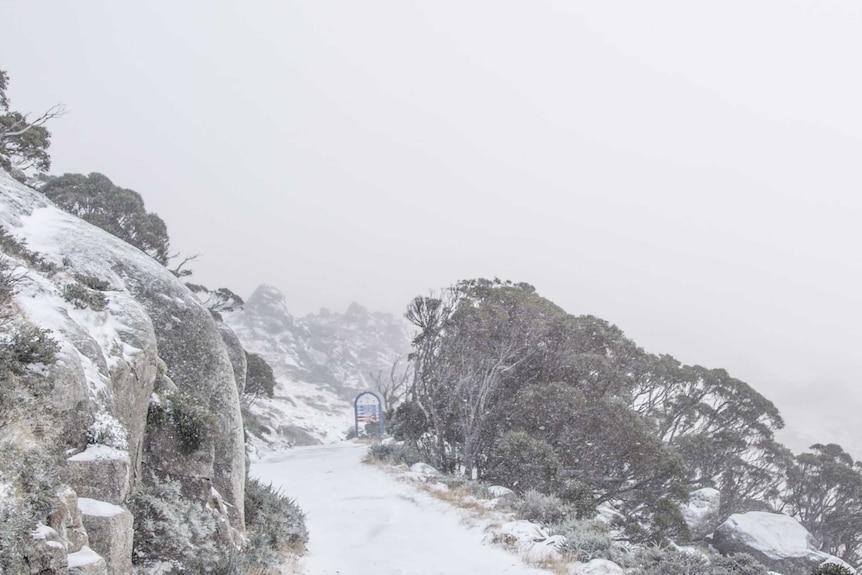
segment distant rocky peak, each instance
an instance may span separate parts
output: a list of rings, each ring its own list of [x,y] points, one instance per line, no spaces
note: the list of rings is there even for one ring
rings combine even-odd
[[[345,314],[346,318],[364,318],[368,316],[369,312],[365,307],[361,305],[356,302],[352,302],[348,307]]]

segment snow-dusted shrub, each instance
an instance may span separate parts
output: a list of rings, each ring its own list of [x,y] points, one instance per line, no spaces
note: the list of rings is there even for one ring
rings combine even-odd
[[[568,554],[576,556],[578,561],[587,562],[593,559],[611,557],[614,543],[606,524],[598,521],[569,519],[551,527],[552,534],[563,535],[566,539],[560,550]]]
[[[128,435],[126,429],[118,420],[108,413],[103,412],[97,414],[93,423],[87,431],[86,435],[88,444],[102,444],[122,450],[128,449]]]
[[[207,407],[203,406],[189,393],[182,391],[176,391],[164,396],[161,402],[151,401],[148,408],[147,419],[147,425],[159,425],[170,423],[176,426],[178,443],[181,453],[186,454],[192,453],[201,447],[205,439],[212,434],[215,424],[215,418]]]
[[[372,460],[395,465],[402,464],[409,466],[422,461],[421,454],[412,446],[396,444],[388,444],[376,443],[369,448],[368,457]]]
[[[136,494],[129,500],[129,508],[134,518],[133,563],[140,566],[172,561],[176,570],[207,570],[221,560],[229,550],[218,548],[216,544],[217,521],[214,510],[196,501],[183,496],[181,482],[151,475],[142,482]]]
[[[27,246],[26,242],[15,238],[2,226],[0,226],[0,251],[11,256],[22,259],[33,267],[45,273],[52,273],[58,269],[57,265],[46,261],[39,253],[31,251]]]
[[[84,309],[89,308],[95,311],[103,311],[107,305],[107,298],[101,291],[97,291],[79,283],[69,283],[64,286],[62,293],[63,298],[77,309]]]
[[[27,550],[32,542],[31,533],[39,522],[47,523],[47,517],[56,511],[59,501],[56,495],[60,485],[57,463],[47,455],[37,451],[23,451],[7,443],[0,443],[0,573],[19,573],[26,572],[24,563]]]
[[[558,484],[560,468],[560,460],[551,445],[524,432],[509,431],[501,436],[491,453],[484,476],[487,480],[519,491],[536,490],[546,493],[554,492]]]
[[[552,495],[547,495],[534,490],[528,490],[523,496],[517,507],[517,513],[520,518],[530,521],[547,525],[561,522],[565,518],[569,511],[563,501],[557,497]]]
[[[32,364],[49,364],[54,362],[60,345],[50,337],[50,331],[26,324],[14,330],[5,337],[0,338],[0,368],[4,368],[16,374],[22,374],[26,366]]]
[[[726,556],[717,555],[711,556],[706,556],[693,553],[682,552],[667,548],[649,547],[638,550],[633,557],[634,568],[627,571],[630,575],[667,575],[672,573],[700,575],[767,575],[768,569],[758,562],[750,555],[743,553]]]
[[[74,274],[75,279],[84,286],[92,290],[99,291],[106,291],[110,289],[110,285],[107,281],[91,276],[83,274]]]
[[[292,499],[285,496],[270,484],[264,484],[258,480],[250,478],[246,481],[245,501],[246,537],[247,541],[242,554],[244,562],[250,566],[273,567],[284,562],[286,556],[301,552],[308,540],[308,533],[305,524],[305,514]]]
[[[593,516],[596,511],[596,500],[593,490],[587,484],[577,480],[566,480],[562,484],[557,494],[563,502],[570,506],[574,512],[576,517],[581,519]]]
[[[838,563],[830,562],[818,566],[812,573],[812,575],[854,575],[853,571],[852,571],[844,565]]]

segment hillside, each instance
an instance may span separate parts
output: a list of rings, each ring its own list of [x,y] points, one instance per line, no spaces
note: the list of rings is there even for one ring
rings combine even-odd
[[[371,375],[381,372],[387,378],[394,362],[399,359],[403,362],[409,350],[409,327],[406,322],[389,314],[370,312],[355,302],[343,314],[326,311],[297,318],[290,313],[283,294],[273,286],[260,285],[246,301],[242,310],[224,314],[224,320],[235,332],[246,350],[260,355],[272,366],[277,382],[274,399],[260,398],[252,405],[252,411],[260,417],[268,431],[255,440],[255,445],[264,449],[277,448],[287,443],[304,444],[342,440],[352,420],[352,398],[360,391],[375,388]]]

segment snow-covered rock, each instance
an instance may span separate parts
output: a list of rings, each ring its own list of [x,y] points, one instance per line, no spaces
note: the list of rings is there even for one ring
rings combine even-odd
[[[796,520],[786,515],[764,512],[750,512],[732,515],[714,531],[711,544],[722,554],[749,553],[769,568],[786,575],[807,575],[816,567],[832,557],[827,554],[816,550],[814,539],[808,531]]]
[[[570,575],[625,575],[625,571],[620,566],[613,562],[605,559],[594,559],[586,563],[578,562],[571,564],[569,568]]]
[[[84,498],[78,498],[78,505],[82,515],[83,524],[91,541],[91,548],[105,560],[108,575],[119,575],[130,573],[132,569],[133,517],[127,509],[107,502]]]
[[[81,514],[78,505],[78,499],[75,491],[67,487],[57,494],[59,502],[56,510],[49,519],[49,526],[54,529],[65,543],[66,551],[72,553],[80,550],[83,546],[88,545],[88,535],[84,527]]]
[[[498,485],[488,486],[487,490],[490,496],[494,498],[502,498],[511,496],[515,496],[514,491],[506,487]]]
[[[69,575],[107,575],[107,566],[104,559],[90,548],[86,546],[74,553],[69,554],[67,559]]]
[[[688,503],[681,506],[681,512],[694,540],[700,539],[711,533],[718,524],[721,496],[719,490],[712,488],[702,488],[690,493]]]
[[[136,491],[139,482],[167,474],[184,484],[183,497],[200,499],[201,507],[209,504],[210,482],[226,500],[230,525],[241,533],[244,523],[245,450],[236,372],[219,326],[188,288],[163,266],[139,250],[108,233],[58,209],[41,194],[22,185],[0,170],[0,224],[14,239],[38,255],[38,261],[14,253],[1,255],[22,275],[14,299],[15,325],[47,329],[60,346],[55,364],[34,367],[21,375],[20,400],[3,431],[5,440],[22,450],[51,447],[68,455],[64,478],[81,495],[120,505]],[[204,446],[185,460],[201,459],[202,466],[170,466],[172,454],[178,453],[178,439],[159,434],[147,417],[151,398],[156,388],[180,390],[213,419]],[[68,285],[90,298],[82,303],[69,297]]]
[[[410,466],[410,472],[415,475],[423,478],[430,477],[435,477],[441,475],[439,471],[432,466],[426,463],[422,462],[417,462]]]

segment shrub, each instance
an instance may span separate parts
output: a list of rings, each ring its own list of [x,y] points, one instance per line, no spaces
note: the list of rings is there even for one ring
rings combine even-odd
[[[562,501],[571,507],[578,519],[582,519],[592,517],[596,511],[596,500],[592,489],[589,485],[577,480],[565,480],[559,490],[558,495]]]
[[[144,565],[169,560],[175,561],[179,570],[189,570],[196,568],[207,570],[223,558],[226,551],[217,549],[215,542],[217,523],[214,511],[202,503],[183,497],[181,482],[149,474],[141,483],[137,492],[129,501],[129,507],[134,517],[133,564]]]
[[[96,415],[94,422],[87,431],[86,435],[88,444],[101,444],[125,451],[128,447],[127,432],[123,425],[115,418],[111,415],[103,412]]]
[[[0,443],[0,573],[26,573],[25,557],[26,551],[32,539],[30,534],[39,522],[47,522],[47,517],[56,511],[58,503],[57,492],[59,488],[59,472],[57,462],[47,454],[37,451],[23,451],[8,443]]]
[[[77,309],[84,309],[89,308],[95,311],[103,311],[107,305],[107,298],[102,292],[91,289],[79,283],[71,283],[64,286],[62,293],[63,298]]]
[[[283,562],[285,557],[292,553],[299,554],[308,540],[308,533],[305,523],[305,515],[295,502],[281,493],[270,484],[264,484],[256,479],[250,478],[246,480],[245,500],[246,536],[247,542],[243,552],[245,561],[253,565],[264,566],[274,566]]]
[[[499,439],[492,452],[485,478],[521,492],[536,490],[545,493],[553,492],[558,484],[560,468],[560,461],[553,449],[548,443],[532,437],[524,432],[507,432]]]
[[[402,464],[409,466],[422,461],[421,455],[414,447],[400,444],[389,444],[375,443],[369,449],[368,454],[368,458],[374,461],[395,465]]]
[[[56,354],[59,350],[59,344],[48,335],[51,331],[26,324],[13,332],[9,338],[0,341],[0,366],[4,367],[17,374],[22,374],[27,365],[36,364],[52,364],[56,358]]]
[[[812,573],[812,575],[853,575],[853,571],[840,563],[828,562],[817,567]]]
[[[632,575],[666,575],[672,573],[699,575],[767,575],[768,569],[758,562],[750,555],[742,553],[726,556],[715,555],[707,557],[691,553],[687,553],[657,547],[643,548],[635,553],[634,560],[638,567],[628,572]]]
[[[568,510],[563,502],[558,497],[551,495],[546,495],[534,490],[530,490],[525,493],[517,508],[517,513],[519,517],[526,520],[547,525],[561,522],[566,517]]]
[[[166,395],[161,403],[150,401],[147,416],[147,424],[160,425],[167,423],[173,424],[177,431],[177,439],[180,452],[187,455],[201,448],[206,438],[210,436],[215,426],[215,419],[208,409],[200,404],[191,394],[183,391],[176,391]]]
[[[611,554],[613,540],[609,533],[607,525],[601,522],[592,520],[588,521],[580,520],[567,520],[551,528],[553,535],[563,535],[567,540],[560,549],[565,552],[576,556],[578,561],[587,562],[596,558],[608,558]]]
[[[110,285],[107,281],[91,276],[83,274],[74,274],[75,279],[81,284],[92,290],[101,291],[107,291],[110,289]]]
[[[45,260],[41,255],[28,249],[25,241],[16,239],[2,226],[0,226],[0,251],[8,255],[21,259],[25,261],[38,270],[47,273],[51,273],[57,270],[58,266]]]

